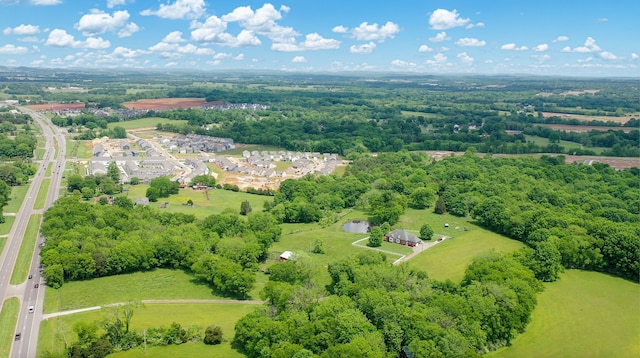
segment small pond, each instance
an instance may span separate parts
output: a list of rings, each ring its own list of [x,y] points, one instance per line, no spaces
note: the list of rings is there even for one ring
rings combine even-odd
[[[369,232],[371,227],[369,222],[365,220],[354,220],[344,224],[342,227],[344,231],[352,233],[367,233]]]

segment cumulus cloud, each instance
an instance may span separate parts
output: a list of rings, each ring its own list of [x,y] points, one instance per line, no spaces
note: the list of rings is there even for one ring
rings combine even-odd
[[[118,32],[118,37],[126,37],[138,31],[139,27],[134,23],[127,23],[130,17],[129,13],[125,10],[121,11],[116,11],[111,15],[100,10],[93,9],[90,14],[83,15],[75,27],[79,30],[86,36],[91,36],[108,32]]]
[[[149,52],[146,51],[129,49],[125,47],[117,47],[113,50],[112,55],[116,57],[129,59],[138,57]]]
[[[567,41],[570,39],[566,36],[559,36],[554,40],[551,42],[562,42]]]
[[[290,52],[310,50],[318,50],[337,49],[340,45],[340,41],[333,39],[327,39],[316,33],[306,34],[305,40],[298,44],[294,43],[281,43],[273,42],[271,49],[275,51],[284,52]]]
[[[0,48],[0,55],[19,55],[26,54],[30,51],[27,47],[21,46],[16,46],[12,44],[7,44],[1,47]]]
[[[448,57],[441,53],[439,53],[433,56],[435,62],[442,63],[446,62],[447,58]]]
[[[639,57],[640,59],[640,56],[638,54],[634,53],[631,54],[631,59],[634,60],[638,59]]]
[[[47,46],[55,47],[76,48],[103,49],[110,47],[110,42],[101,38],[90,37],[83,41],[75,40],[75,38],[64,30],[59,29],[55,29],[50,32],[45,44]]]
[[[418,50],[418,51],[422,53],[426,52],[430,52],[434,51],[433,49],[426,45],[421,45]]]
[[[291,62],[296,63],[306,63],[308,62],[304,56],[295,56],[292,60]]]
[[[591,37],[588,37],[585,41],[584,45],[579,47],[574,48],[571,52],[584,53],[589,53],[598,52],[602,51],[600,47],[596,44],[596,40]]]
[[[300,35],[291,27],[286,27],[279,25],[276,21],[282,19],[284,13],[288,12],[289,8],[285,6],[281,6],[278,10],[271,4],[267,3],[260,8],[253,11],[250,6],[239,7],[234,9],[231,13],[222,16],[221,20],[225,22],[237,22],[244,28],[257,34],[265,36],[276,42],[295,42],[295,36]]]
[[[368,42],[370,43],[358,45],[354,45],[350,47],[350,53],[357,54],[368,54],[372,53],[375,49],[377,45],[373,42]]]
[[[41,32],[39,26],[33,25],[28,25],[22,24],[14,28],[8,27],[3,30],[3,34],[7,35],[14,34],[14,35],[31,36],[37,34]]]
[[[548,50],[549,48],[548,44],[540,44],[535,47],[532,49],[536,52],[544,52]]]
[[[478,47],[485,46],[486,42],[482,40],[479,40],[475,38],[459,38],[461,39],[457,40],[455,44],[459,46],[465,46]]]
[[[244,58],[244,54],[240,53],[242,54],[239,54],[233,58],[234,60],[239,61],[243,60]]]
[[[446,32],[440,32],[435,36],[428,39],[430,42],[434,42],[434,43],[446,41],[451,39],[447,36]]]
[[[455,8],[453,11],[451,11],[444,9],[436,9],[431,15],[429,19],[429,23],[432,29],[437,30],[444,30],[460,26],[466,25],[471,19],[465,18],[461,18],[459,14]]]
[[[199,18],[205,13],[205,0],[177,0],[171,4],[161,4],[158,10],[147,9],[139,13],[143,16],[157,16],[161,18],[172,19]]]
[[[352,29],[352,34],[355,39],[362,41],[372,41],[384,42],[388,38],[393,39],[400,30],[398,25],[390,21],[389,20],[386,24],[380,27],[377,23],[372,24],[368,24],[368,22],[363,22],[356,28]]]
[[[340,25],[336,26],[332,29],[332,32],[341,33],[347,33],[349,29],[347,27]]]
[[[463,53],[459,53],[456,57],[460,59],[460,61],[464,63],[465,64],[472,64],[474,60],[475,59],[471,57],[465,52],[461,52]]]
[[[606,60],[615,60],[619,58],[614,54],[608,51],[604,51],[599,54],[601,58],[605,59]]]
[[[504,50],[523,51],[528,50],[528,47],[523,45],[524,46],[517,47],[514,43],[510,43],[508,44],[503,45],[502,44],[501,49]]]
[[[475,24],[470,23],[464,27],[467,29],[470,29],[475,27],[484,28],[485,26],[485,24],[481,22],[479,22]]]
[[[415,63],[397,59],[391,61],[391,65],[396,69],[413,69],[417,67]]]
[[[181,47],[178,42],[168,42],[162,41],[148,48],[149,52],[159,53],[161,57],[168,58],[175,58],[180,57],[184,54],[199,55],[212,55],[216,52],[209,48],[203,47],[199,47],[192,44],[187,44]],[[175,38],[170,38],[170,40],[175,40]]]
[[[180,31],[173,31],[166,35],[162,41],[162,42],[171,43],[175,43],[186,42],[186,40],[182,38],[182,32]]]

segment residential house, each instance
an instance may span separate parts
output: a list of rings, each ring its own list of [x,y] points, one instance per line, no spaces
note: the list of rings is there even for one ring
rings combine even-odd
[[[414,247],[422,242],[416,235],[410,233],[405,230],[397,229],[384,236],[384,240],[393,243]]]

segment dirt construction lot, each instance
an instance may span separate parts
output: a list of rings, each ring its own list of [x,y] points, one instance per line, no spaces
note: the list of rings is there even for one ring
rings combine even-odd
[[[151,110],[165,110],[183,108],[181,109],[220,105],[224,103],[221,101],[207,102],[203,99],[195,98],[162,98],[158,99],[150,99],[140,100],[133,102],[129,102],[123,103],[123,106],[130,109]]]

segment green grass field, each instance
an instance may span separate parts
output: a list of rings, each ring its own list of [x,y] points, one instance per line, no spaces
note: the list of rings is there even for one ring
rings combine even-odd
[[[183,327],[196,326],[202,327],[203,331],[209,324],[215,324],[222,327],[226,342],[216,346],[207,346],[202,343],[192,343],[176,346],[148,348],[146,356],[142,348],[116,354],[109,357],[244,357],[230,347],[230,342],[233,337],[233,329],[238,319],[252,311],[256,306],[241,304],[177,303],[175,304],[150,304],[136,310],[131,322],[131,329],[141,332],[144,328],[167,326],[174,322],[180,323]],[[105,318],[105,313],[101,311],[93,311],[50,319],[42,322],[38,345],[38,356],[42,356],[46,352],[62,352],[64,348],[64,339],[70,344],[77,339],[72,329],[74,323],[82,321],[89,322],[100,321]]]
[[[43,178],[42,182],[38,191],[34,205],[34,209],[37,210],[43,209],[45,204],[46,200],[48,194],[51,181],[51,178]]]
[[[0,314],[0,357],[9,357],[10,352],[14,337],[16,324],[17,322],[20,302],[18,298],[14,297],[4,300]]]
[[[456,237],[465,233],[464,228],[475,228],[476,226],[471,223],[469,218],[462,218],[447,214],[441,215],[433,213],[433,208],[428,208],[423,210],[419,210],[408,208],[394,228],[400,228],[410,230],[419,230],[423,224],[429,224],[434,231],[434,236],[441,235],[445,235],[451,237]],[[445,224],[449,224],[449,228],[445,227]]]
[[[165,124],[169,123],[177,125],[187,123],[187,121],[183,120],[172,120],[164,118],[156,117],[150,117],[148,118],[144,118],[127,121],[115,122],[109,123],[107,128],[112,129],[117,126],[123,128],[127,130],[131,130],[143,128],[155,128],[158,123]]]
[[[29,188],[29,185],[24,185],[20,186],[16,186],[12,187],[12,192],[11,192],[8,204],[3,208],[3,213],[17,213],[25,198]]]
[[[15,221],[15,217],[13,216],[4,216],[4,222],[0,224],[0,235],[8,235],[11,229],[13,224]]]
[[[42,221],[42,214],[33,214],[30,218],[20,248],[16,261],[10,282],[10,284],[16,285],[21,283],[27,279],[32,256],[39,230],[41,219]]]
[[[581,146],[581,144],[574,142],[560,140],[558,144],[562,146],[566,149],[572,149],[576,150],[582,148],[594,151],[596,155],[600,155],[603,150],[608,149],[603,147],[591,147]],[[529,135],[525,135],[526,140],[534,143],[540,146],[545,146],[550,144],[549,139],[547,138]]]
[[[224,297],[216,296],[210,287],[195,280],[193,276],[180,270],[156,269],[156,270],[113,276],[97,278],[92,280],[67,282],[59,289],[46,288],[44,312],[49,313],[94,306],[100,306],[113,303],[139,300],[158,299],[219,299]]]
[[[66,140],[66,158],[74,158],[87,159],[93,157],[93,153],[90,147],[91,141],[85,140]]]
[[[460,282],[464,275],[466,268],[471,262],[474,257],[483,253],[493,250],[500,252],[509,252],[517,250],[524,246],[521,242],[511,239],[478,227],[473,226],[468,232],[463,232],[463,234],[454,238],[446,240],[434,246],[414,257],[409,261],[410,265],[423,270],[427,272],[430,277],[437,280],[445,280],[449,279],[455,282]]]
[[[488,356],[495,357],[608,357],[640,357],[640,285],[620,278],[599,273],[574,270],[569,270],[563,274],[557,282],[545,284],[545,291],[538,295],[538,304],[533,313],[532,320],[525,332],[514,340],[512,346],[493,352]]]
[[[36,160],[42,160],[44,156],[45,152],[45,149],[43,148],[36,148],[34,151],[34,155]]]
[[[422,112],[410,111],[403,111],[405,110],[401,111],[401,114],[405,116],[421,116],[425,118],[434,118],[439,119],[443,118],[443,116],[439,114]]]
[[[216,189],[208,191],[208,201],[205,191],[200,191],[189,188],[179,190],[179,194],[173,195],[167,198],[159,198],[158,202],[149,204],[150,207],[158,208],[164,201],[170,204],[165,208],[160,210],[171,212],[176,212],[196,215],[199,218],[203,218],[213,214],[218,214],[227,209],[231,209],[239,213],[240,209],[240,205],[244,200],[248,201],[254,211],[261,211],[265,201],[272,201],[273,197]],[[129,186],[127,191],[123,194],[133,201],[144,196],[149,185],[142,185]],[[190,198],[194,202],[194,207],[184,206]]]

